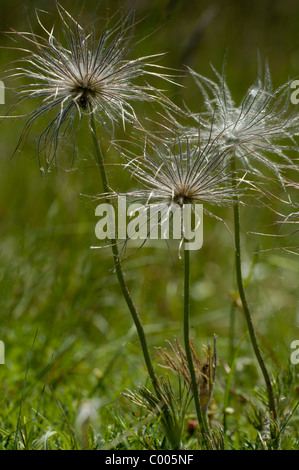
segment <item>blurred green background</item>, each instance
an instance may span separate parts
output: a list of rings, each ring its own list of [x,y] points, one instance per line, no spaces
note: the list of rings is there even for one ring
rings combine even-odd
[[[6,345],[6,365],[0,365],[1,421],[3,443],[16,428],[28,358],[36,334],[21,414],[29,418],[38,406],[47,380],[40,411],[46,419],[64,429],[69,421],[73,425],[83,400],[97,398],[102,410],[129,406],[120,397],[120,391],[146,381],[146,375],[137,337],[114,275],[109,250],[91,250],[90,246],[98,244],[94,232],[96,203],[84,196],[102,192],[93,157],[92,143],[86,123],[77,131],[78,152],[73,166],[71,138],[58,153],[58,167],[42,179],[36,154],[37,139],[45,121],[36,124],[22,150],[11,157],[24,124],[22,120],[0,122],[0,161],[0,338]],[[144,39],[133,50],[132,57],[163,52],[167,53],[160,61],[161,65],[178,69],[188,65],[198,72],[213,78],[210,62],[220,71],[225,59],[227,80],[238,102],[256,77],[258,50],[263,59],[268,57],[275,87],[299,74],[299,4],[291,0],[215,1],[144,0],[136,2],[98,1],[79,2],[62,0],[61,4],[74,16],[81,15],[81,24],[89,24],[97,5],[99,16],[112,15],[120,9],[136,7],[136,37]],[[275,220],[267,211],[244,209],[241,214],[244,270],[250,277],[247,288],[249,301],[267,362],[285,369],[290,355],[290,343],[299,337],[298,283],[299,265],[297,257],[274,250],[253,256],[257,249],[271,249],[275,240],[248,234],[254,231],[261,232]],[[231,236],[220,222],[204,217],[204,246],[200,251],[192,253],[192,335],[198,349],[212,339],[214,333],[218,335],[219,373],[218,389],[219,403],[223,389],[224,364],[230,360],[230,337],[232,333],[231,303],[235,295],[234,254]],[[166,249],[144,248],[125,263],[126,277],[141,315],[153,356],[156,361],[155,347],[165,346],[165,339],[182,338],[182,263],[174,253],[175,267]],[[55,3],[47,1],[2,1],[0,5],[0,31],[27,31],[30,23],[36,31],[35,8],[52,12],[55,19]],[[249,376],[252,385],[260,381],[249,343],[244,341],[238,366],[238,386],[245,394]],[[172,99],[179,104],[184,100],[195,109],[200,107],[200,95],[189,78],[181,78],[184,89],[162,84]],[[114,165],[109,170],[114,190],[130,189],[133,183]],[[0,49],[1,73],[4,77],[7,64],[21,56],[20,51]],[[237,309],[234,322],[235,345],[246,329],[242,313]],[[138,105],[136,111],[156,118],[152,106]],[[3,32],[0,45],[15,48],[15,43]],[[108,152],[109,163],[118,163],[118,157],[111,148]],[[221,214],[231,226],[232,216],[229,210],[223,210]],[[30,103],[17,110],[19,114],[30,109]],[[52,24],[53,16],[43,17],[48,25]],[[12,91],[6,90],[7,101],[12,95]],[[1,115],[7,109],[1,104]]]

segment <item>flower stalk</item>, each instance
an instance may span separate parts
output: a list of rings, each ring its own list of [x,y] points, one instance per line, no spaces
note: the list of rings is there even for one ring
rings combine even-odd
[[[206,413],[202,412],[198,390],[199,384],[197,383],[195,371],[193,361],[191,348],[190,343],[190,328],[189,324],[190,310],[190,257],[189,250],[185,249],[184,252],[184,323],[184,342],[189,371],[190,372],[191,384],[196,411],[198,421],[201,432],[205,442],[207,436],[209,436],[209,428]]]
[[[236,195],[236,203],[234,206],[234,225],[235,247],[236,278],[240,297],[245,317],[252,346],[265,381],[268,395],[269,405],[269,409],[271,417],[277,423],[277,411],[274,393],[269,373],[264,361],[258,344],[254,327],[246,296],[244,287],[242,274],[241,253],[240,230],[240,217],[238,197]],[[231,164],[233,173],[236,171],[235,159],[233,159]]]
[[[130,312],[136,328],[139,338],[144,358],[149,375],[153,386],[158,398],[161,399],[161,394],[157,378],[155,374],[147,344],[146,338],[142,324],[137,310],[133,301],[124,277],[124,275],[120,261],[116,239],[111,241],[114,264],[118,280],[121,290]],[[102,151],[97,135],[95,118],[92,113],[90,122],[92,135],[97,161],[101,177],[103,188],[105,194],[109,192],[108,180],[107,178]]]

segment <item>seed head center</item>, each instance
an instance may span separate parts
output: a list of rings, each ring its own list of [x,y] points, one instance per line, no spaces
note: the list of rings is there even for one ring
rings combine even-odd
[[[183,186],[174,194],[173,201],[182,207],[185,204],[191,204],[193,201],[193,194],[189,187]]]
[[[77,101],[79,105],[82,109],[87,109],[90,103],[92,97],[95,96],[96,92],[97,91],[94,83],[89,79],[85,79],[82,83],[78,83],[74,88],[74,93],[75,93],[77,97]]]

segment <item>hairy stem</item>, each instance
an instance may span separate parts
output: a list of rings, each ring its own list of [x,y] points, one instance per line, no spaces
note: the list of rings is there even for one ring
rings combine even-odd
[[[154,371],[148,348],[145,334],[138,312],[135,306],[125,280],[119,257],[119,253],[117,245],[117,240],[111,240],[112,249],[114,264],[118,280],[121,290],[130,312],[136,328],[139,338],[145,362],[152,384],[159,399],[162,399],[157,378]],[[108,180],[104,164],[103,156],[99,141],[97,136],[95,119],[92,113],[91,118],[91,130],[98,164],[102,181],[103,188],[105,193],[109,192]]]
[[[191,383],[197,417],[202,435],[204,438],[204,440],[209,433],[209,429],[206,414],[202,412],[200,404],[200,400],[198,390],[199,384],[197,383],[192,354],[190,343],[189,331],[190,331],[189,321],[190,313],[190,257],[189,250],[184,249],[184,254],[184,341],[187,360],[191,379]]]
[[[259,348],[253,323],[246,297],[243,281],[242,273],[241,254],[240,231],[240,216],[238,199],[236,196],[236,203],[234,206],[234,224],[235,246],[236,275],[239,294],[241,301],[247,324],[249,334],[253,349],[258,362],[265,381],[268,395],[270,415],[277,422],[277,411],[273,388],[269,374],[262,356],[260,348]],[[235,174],[235,163],[233,159],[232,167],[234,176]]]

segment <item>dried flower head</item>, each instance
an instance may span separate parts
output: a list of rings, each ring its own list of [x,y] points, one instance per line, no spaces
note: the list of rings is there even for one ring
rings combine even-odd
[[[227,151],[220,151],[215,142],[208,143],[203,147],[190,143],[188,138],[182,139],[178,138],[171,142],[156,145],[151,141],[144,147],[138,147],[138,150],[124,150],[122,145],[119,150],[128,163],[125,166],[133,178],[143,187],[121,195],[140,203],[143,209],[139,209],[139,216],[134,219],[135,226],[139,217],[142,224],[145,219],[145,214],[149,216],[150,228],[147,236],[151,239],[151,233],[161,226],[162,238],[169,238],[163,234],[164,227],[169,231],[169,220],[173,220],[174,214],[180,213],[181,228],[180,249],[186,237],[184,230],[184,213],[188,211],[195,216],[195,224],[199,220],[196,212],[197,204],[205,204],[202,211],[221,221],[220,218],[208,210],[208,206],[230,206],[236,202],[235,196],[240,190],[238,186],[242,179],[228,170],[224,161],[226,157]],[[233,186],[232,180],[236,180]]]
[[[216,373],[217,362],[216,343],[216,337],[214,337],[214,347],[212,351],[210,344],[204,348],[205,360],[201,361],[198,356],[192,343],[190,341],[191,350],[193,358],[195,372],[197,379],[200,401],[200,405],[204,413],[206,413],[212,397]],[[176,339],[174,344],[168,341],[168,344],[170,348],[170,352],[166,349],[158,348],[160,357],[165,364],[173,370],[179,373],[184,379],[187,385],[191,387],[191,378],[186,355],[179,341]]]
[[[260,65],[258,76],[254,84],[250,87],[239,105],[235,104],[224,75],[221,75],[213,68],[217,80],[213,81],[201,75],[190,69],[190,72],[201,92],[203,97],[203,111],[198,113],[188,109],[187,115],[195,121],[195,127],[184,128],[184,132],[196,138],[199,124],[201,130],[200,137],[203,144],[217,136],[217,142],[223,150],[231,150],[226,154],[230,157],[237,157],[240,164],[258,174],[264,174],[265,168],[270,170],[282,182],[282,174],[285,168],[297,168],[294,160],[287,154],[287,150],[294,149],[298,147],[294,138],[298,133],[298,114],[290,111],[290,83],[286,83],[277,89],[273,89],[269,67],[266,62],[264,75]]]
[[[115,123],[138,121],[131,103],[135,100],[159,100],[157,91],[147,84],[137,85],[133,82],[137,77],[147,74],[156,75],[171,80],[170,76],[155,71],[157,66],[150,60],[159,55],[129,59],[128,55],[131,50],[134,28],[134,12],[129,13],[126,17],[122,17],[110,28],[106,25],[98,38],[95,24],[87,31],[58,3],[56,3],[58,15],[62,25],[60,35],[54,25],[50,31],[43,25],[38,11],[36,11],[37,20],[46,36],[40,36],[31,32],[12,32],[25,40],[30,44],[30,49],[18,49],[28,54],[19,61],[21,65],[17,68],[9,70],[6,79],[27,79],[31,82],[18,89],[16,103],[12,106],[12,110],[23,101],[29,99],[38,99],[40,102],[33,111],[26,116],[27,120],[20,138],[19,145],[29,132],[34,122],[43,115],[54,112],[42,134],[40,135],[38,147],[39,153],[47,147],[51,147],[50,155],[55,156],[59,134],[69,127],[73,130],[75,116],[92,115],[107,128],[106,121],[110,122],[113,130]]]
[[[188,139],[178,139],[173,142],[160,148],[151,142],[149,151],[145,149],[141,157],[122,153],[128,160],[126,167],[134,178],[147,188],[130,194],[134,199],[140,198],[148,202],[159,203],[164,202],[181,207],[187,204],[194,204],[198,202],[225,206],[233,203],[233,193],[228,184],[228,174],[222,165],[226,155],[226,151],[220,153],[219,148],[209,144],[202,149],[196,145],[192,145]]]

